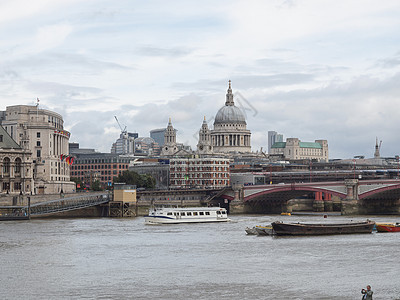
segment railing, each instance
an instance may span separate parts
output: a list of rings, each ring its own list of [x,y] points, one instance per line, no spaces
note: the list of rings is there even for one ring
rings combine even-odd
[[[49,214],[67,211],[89,207],[109,202],[111,200],[109,194],[100,194],[98,195],[78,196],[58,199],[34,204],[30,205],[30,215],[40,215]],[[28,210],[28,206],[25,206],[24,209]]]

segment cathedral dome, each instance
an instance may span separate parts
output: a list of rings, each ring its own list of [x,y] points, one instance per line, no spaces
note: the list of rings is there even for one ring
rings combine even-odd
[[[240,108],[237,107],[233,105],[225,105],[220,109],[216,115],[214,123],[215,124],[229,123],[246,124],[245,118],[243,113]]]
[[[242,124],[246,124],[245,117],[241,109],[235,106],[234,103],[232,91],[231,86],[231,82],[229,79],[229,85],[228,90],[226,95],[226,99],[225,106],[224,106],[220,109],[219,110],[215,118],[214,125],[216,124],[231,123]]]

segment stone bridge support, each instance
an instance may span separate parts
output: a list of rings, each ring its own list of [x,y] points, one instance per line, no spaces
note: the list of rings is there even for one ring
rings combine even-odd
[[[342,215],[344,215],[359,214],[360,206],[359,200],[358,193],[359,182],[358,179],[346,179],[345,181],[346,191],[347,189],[347,194],[346,198],[342,200]]]
[[[237,184],[231,185],[234,192],[234,198],[230,203],[230,213],[237,213],[235,214],[245,213],[244,194],[243,185]]]

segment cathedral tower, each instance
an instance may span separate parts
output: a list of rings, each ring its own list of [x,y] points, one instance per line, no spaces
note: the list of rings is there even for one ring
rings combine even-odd
[[[201,128],[199,132],[199,140],[197,146],[197,150],[199,154],[211,154],[213,153],[213,149],[211,139],[211,132],[208,127],[205,116],[203,122],[203,123]]]
[[[170,117],[168,125],[164,134],[164,145],[161,152],[161,156],[168,156],[172,155],[179,150],[178,149],[176,142],[176,132],[172,125],[171,119]]]

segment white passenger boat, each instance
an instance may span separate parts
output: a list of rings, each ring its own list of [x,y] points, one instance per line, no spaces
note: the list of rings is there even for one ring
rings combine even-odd
[[[225,208],[217,207],[189,207],[185,208],[175,207],[169,207],[164,206],[160,207],[155,207],[149,210],[149,215],[145,217],[145,224],[167,224],[190,223],[196,223],[219,222],[225,222],[230,220],[227,216],[227,212]]]

